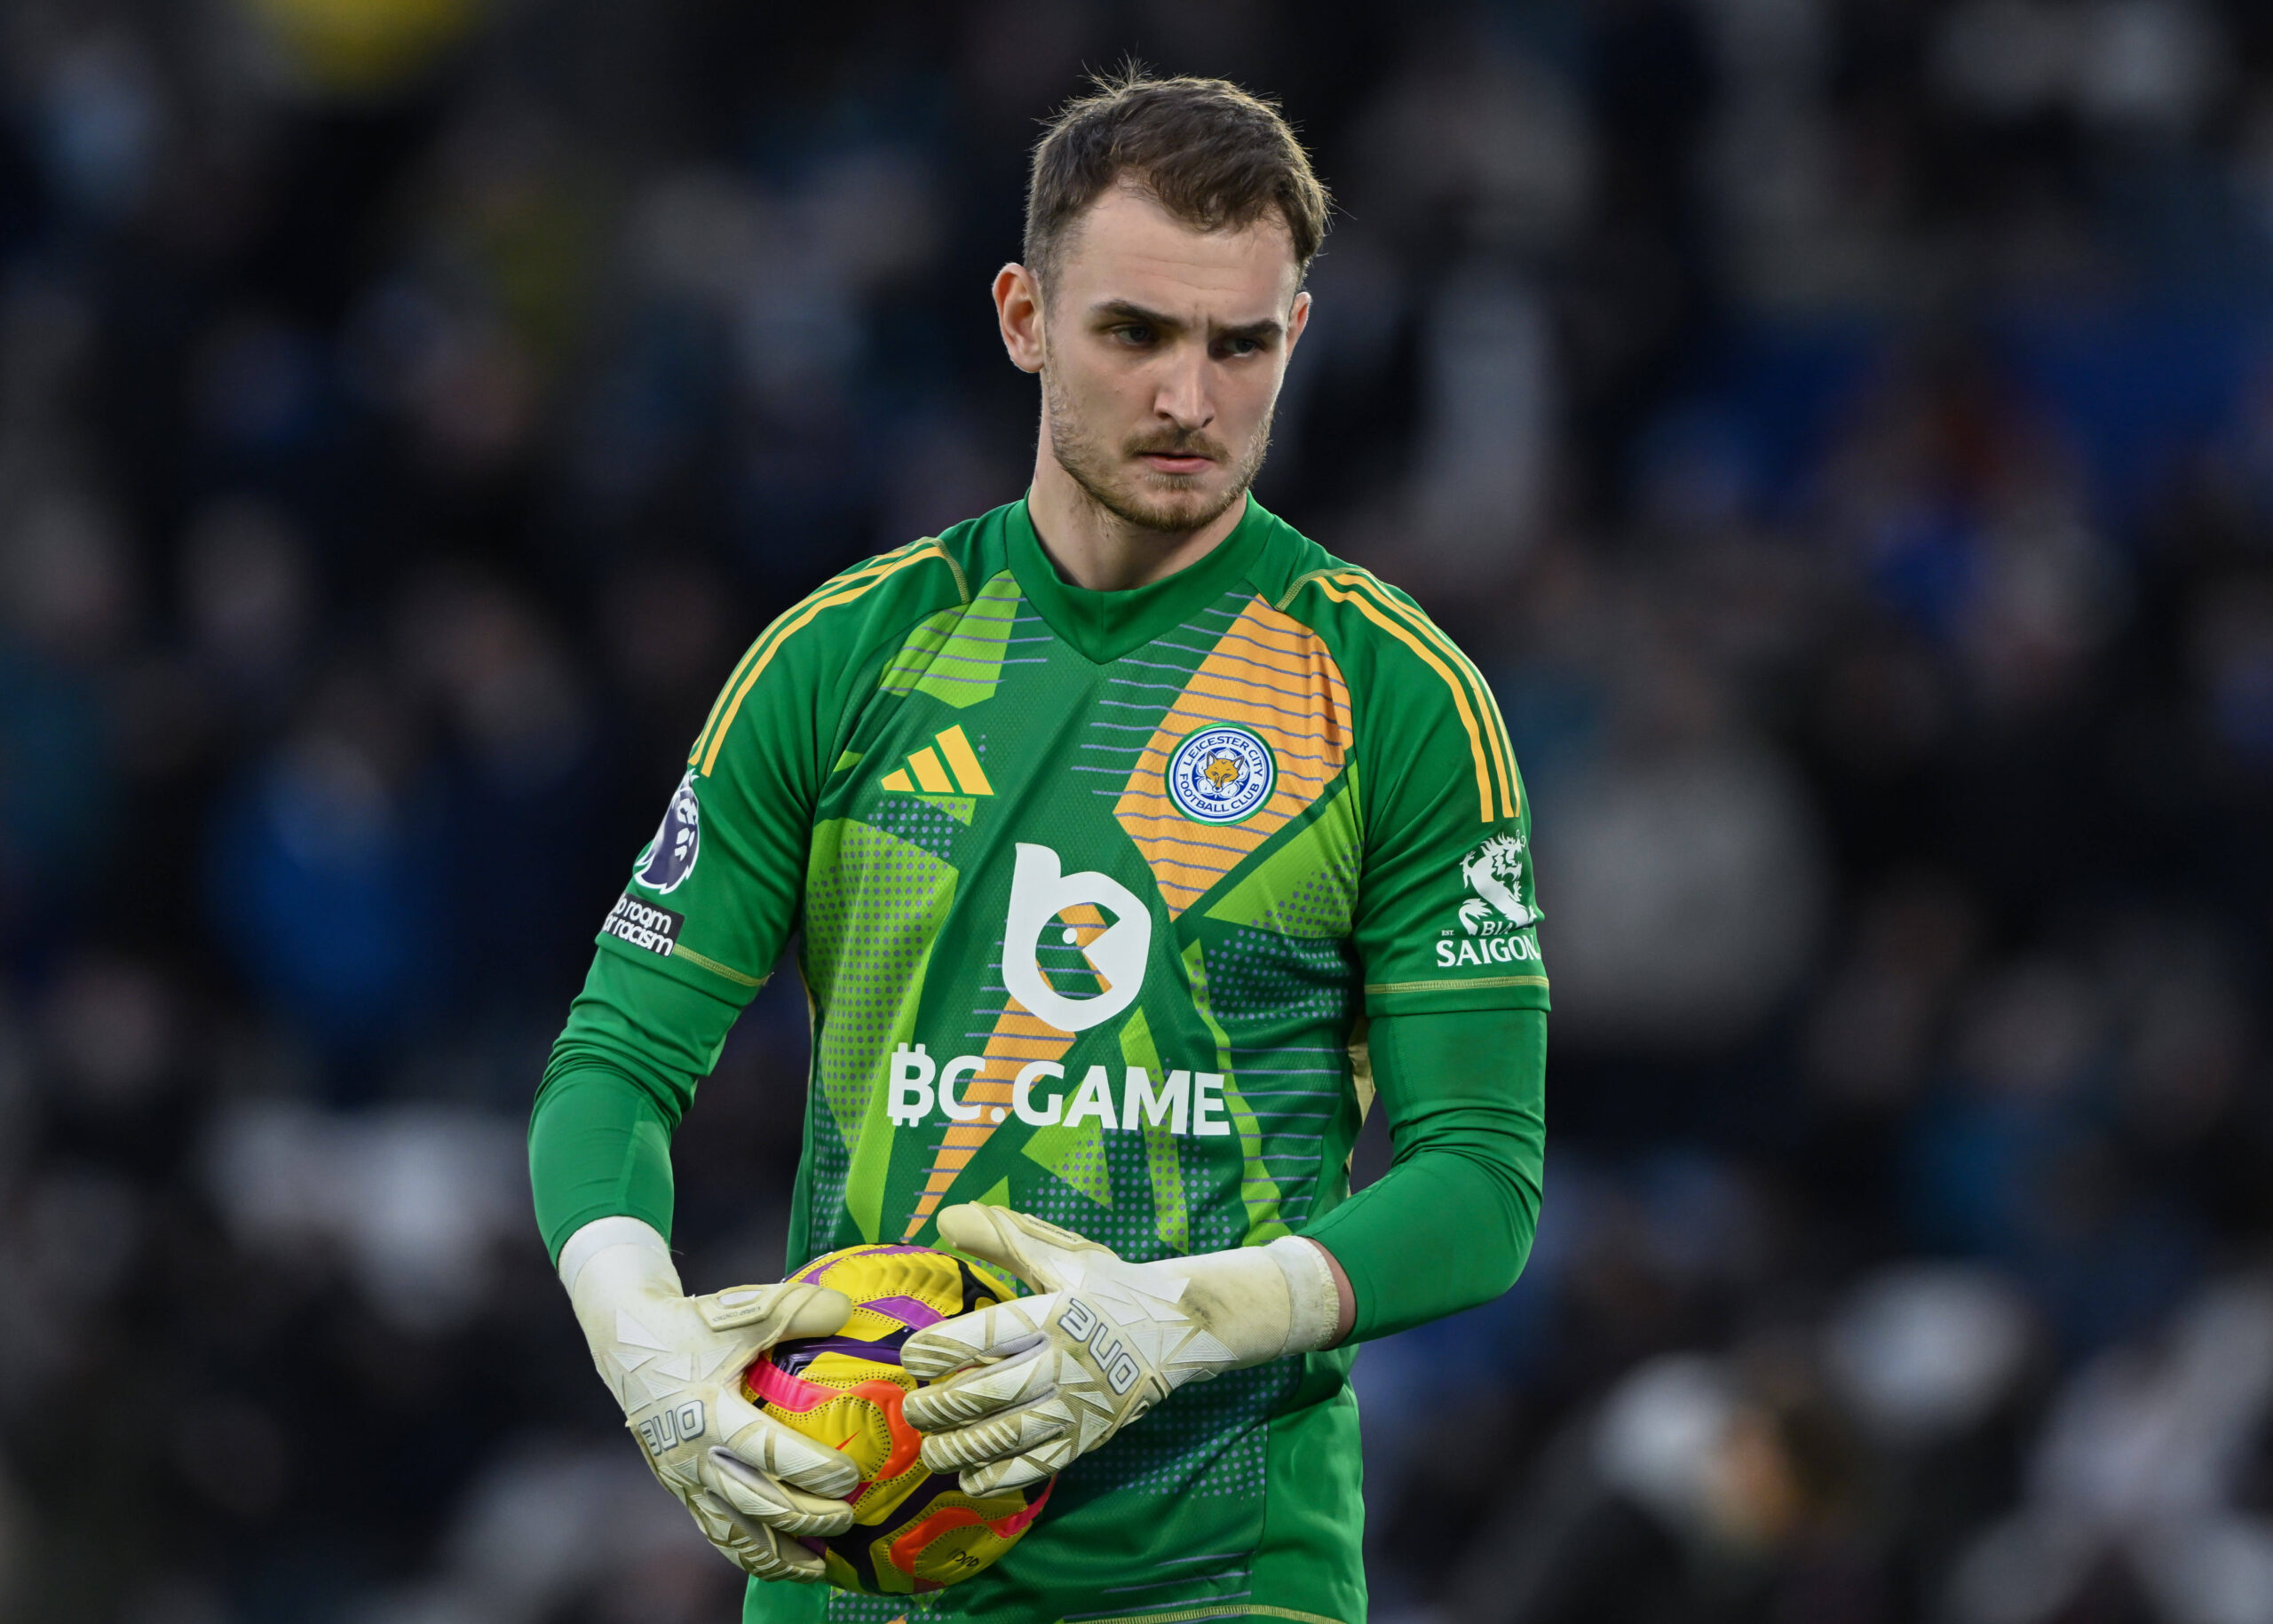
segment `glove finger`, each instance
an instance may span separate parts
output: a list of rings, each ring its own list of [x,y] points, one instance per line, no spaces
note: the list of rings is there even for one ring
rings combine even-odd
[[[925,1436],[922,1446],[922,1462],[931,1472],[946,1474],[1021,1456],[1066,1434],[1073,1426],[1070,1412],[1063,1400],[1054,1394],[1037,1404],[987,1418],[967,1426]]]
[[[1055,1295],[1022,1299],[944,1320],[908,1337],[900,1349],[902,1367],[920,1381],[933,1382],[978,1360],[1005,1360],[1040,1344],[1046,1335],[1042,1329],[1057,1306]]]
[[[704,1454],[697,1468],[704,1486],[745,1518],[795,1537],[820,1537],[843,1533],[852,1524],[853,1507],[845,1501],[813,1495],[757,1472],[725,1449],[714,1448]]]
[[[1057,1363],[1048,1357],[1049,1343],[1039,1341],[1026,1353],[992,1365],[962,1370],[932,1385],[919,1388],[904,1401],[901,1414],[920,1432],[945,1431],[993,1414],[1045,1397],[1054,1390]]]
[[[692,1299],[706,1325],[714,1331],[746,1330],[755,1346],[764,1347],[795,1338],[831,1335],[842,1328],[853,1309],[850,1299],[832,1288],[800,1282],[743,1287]]]
[[[827,1569],[824,1558],[779,1531],[762,1525],[753,1525],[750,1544],[750,1558],[742,1564],[744,1571],[761,1580],[814,1584],[825,1580]]]
[[[721,1438],[731,1453],[762,1473],[820,1496],[840,1499],[851,1493],[859,1482],[859,1468],[844,1454],[811,1441],[765,1414],[734,1392],[721,1392],[717,1402]]]
[[[682,1498],[704,1537],[735,1565],[754,1577],[809,1582],[821,1579],[826,1572],[824,1560],[785,1535],[739,1516],[710,1493],[697,1491]]]
[[[1075,1438],[1067,1434],[1048,1441],[1031,1451],[1006,1460],[983,1463],[963,1471],[957,1482],[967,1493],[982,1494],[1029,1487],[1045,1481],[1069,1464],[1080,1453]]]
[[[1036,1292],[1058,1290],[1070,1282],[1064,1266],[1072,1253],[1089,1244],[1068,1232],[1003,1208],[964,1202],[944,1209],[937,1216],[938,1232],[943,1245],[1010,1271]]]

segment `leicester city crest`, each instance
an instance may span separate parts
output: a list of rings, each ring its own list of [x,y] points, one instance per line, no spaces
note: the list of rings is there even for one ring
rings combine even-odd
[[[1275,763],[1269,747],[1255,732],[1227,725],[1209,727],[1187,736],[1171,753],[1165,780],[1169,798],[1183,814],[1203,823],[1224,824],[1242,820],[1262,807],[1270,796],[1275,780]]]
[[[700,831],[700,806],[693,782],[694,775],[691,770],[684,775],[674,794],[655,836],[638,860],[635,878],[639,886],[665,894],[676,889],[693,870],[699,856]]]

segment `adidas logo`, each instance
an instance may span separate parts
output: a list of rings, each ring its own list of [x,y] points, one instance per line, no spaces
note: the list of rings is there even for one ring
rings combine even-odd
[[[993,789],[962,727],[958,725],[936,734],[937,749],[928,746],[909,755],[907,767],[886,774],[880,781],[881,788],[895,793],[977,796],[992,796]]]

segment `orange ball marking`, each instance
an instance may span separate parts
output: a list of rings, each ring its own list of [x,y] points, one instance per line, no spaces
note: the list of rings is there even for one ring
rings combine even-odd
[[[907,1393],[895,1383],[882,1380],[862,1382],[843,1391],[873,1401],[883,1414],[891,1446],[884,1462],[849,1498],[855,1505],[875,1482],[888,1482],[896,1478],[916,1461],[920,1454],[922,1437],[905,1419],[901,1411]]]

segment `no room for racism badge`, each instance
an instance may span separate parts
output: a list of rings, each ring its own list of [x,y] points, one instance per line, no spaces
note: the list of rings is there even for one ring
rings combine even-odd
[[[1233,823],[1247,817],[1266,804],[1275,781],[1275,762],[1268,745],[1256,734],[1243,727],[1224,725],[1203,729],[1186,737],[1172,754],[1166,772],[1166,786],[1170,800],[1184,816],[1208,824]]]

